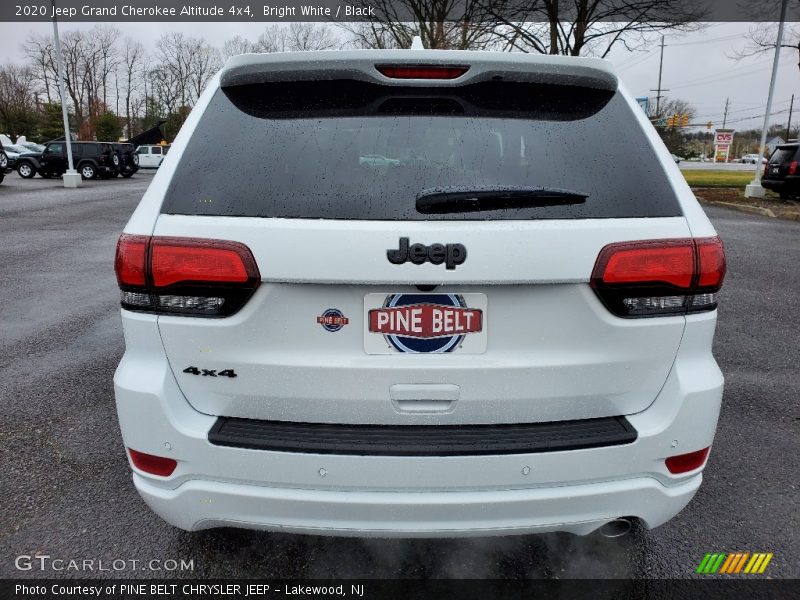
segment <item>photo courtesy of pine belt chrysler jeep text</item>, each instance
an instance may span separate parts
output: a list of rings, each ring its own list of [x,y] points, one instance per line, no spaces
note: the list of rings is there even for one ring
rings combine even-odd
[[[166,521],[187,531],[226,526],[333,535],[446,537],[561,531],[584,535],[624,518],[655,528],[678,514],[697,492],[715,433],[724,380],[711,352],[725,263],[723,245],[649,121],[605,60],[506,53],[414,49],[260,54],[232,57],[196,104],[118,241],[116,259],[126,350],[114,378],[118,414],[136,488],[149,506]]]

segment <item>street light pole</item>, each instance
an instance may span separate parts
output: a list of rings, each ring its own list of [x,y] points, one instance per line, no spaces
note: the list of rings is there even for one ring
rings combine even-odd
[[[756,161],[755,173],[753,181],[745,187],[744,197],[764,197],[765,193],[764,189],[761,184],[761,176],[763,167],[761,159],[766,142],[775,84],[780,55],[787,4],[787,0],[782,0],[779,25],[774,56],[767,103],[759,148],[759,157]]]
[[[65,75],[57,23],[55,5],[55,0],[51,0],[53,12],[53,27],[58,71],[59,73],[58,82],[58,89],[61,102],[68,162],[68,169],[63,176],[63,186],[66,188],[76,188],[80,186],[81,178],[74,168],[73,157],[71,145],[71,135],[69,130],[68,113],[64,88]]]

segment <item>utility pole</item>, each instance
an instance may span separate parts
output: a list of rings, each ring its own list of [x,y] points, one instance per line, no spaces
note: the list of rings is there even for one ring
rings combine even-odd
[[[788,120],[786,134],[786,141],[788,142],[790,138],[790,130],[792,115],[793,106],[794,94],[792,94],[790,103],[790,107]]]
[[[729,98],[726,98],[726,101],[724,111],[724,115],[723,120],[722,129],[725,129],[729,105]]]
[[[656,117],[661,117],[660,108],[660,101],[662,97],[662,92],[671,90],[661,88],[662,81],[663,59],[665,43],[664,42],[664,37],[662,34],[661,38],[660,49],[660,59],[658,81],[658,88],[649,90],[657,92],[656,99]]]
[[[787,4],[787,0],[782,0],[779,25],[775,47],[771,77],[764,120],[759,148],[759,158],[756,162],[754,178],[752,182],[746,186],[744,193],[745,197],[764,197],[765,193],[763,186],[761,184],[761,175],[763,167],[760,158],[763,154],[769,123],[775,84],[779,62],[785,19]]]
[[[68,112],[64,87],[65,78],[63,61],[57,24],[55,5],[55,0],[51,0],[53,19],[53,26],[58,73],[57,83],[62,109],[62,113],[65,135],[65,143],[67,152],[68,164],[68,169],[63,176],[63,187],[76,188],[80,186],[81,176],[75,171],[74,166],[71,144],[72,143],[68,120]]]

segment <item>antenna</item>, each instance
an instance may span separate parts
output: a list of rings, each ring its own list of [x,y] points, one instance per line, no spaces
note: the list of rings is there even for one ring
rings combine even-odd
[[[415,50],[422,50],[426,49],[424,47],[420,36],[414,36],[412,40],[412,43],[410,49]]]

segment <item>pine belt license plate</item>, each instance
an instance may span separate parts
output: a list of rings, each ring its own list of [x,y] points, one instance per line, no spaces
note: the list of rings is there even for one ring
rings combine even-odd
[[[454,294],[434,293],[374,293],[365,295],[364,304],[364,346],[366,354],[427,353],[446,353],[481,354],[487,350],[487,298],[485,294],[475,293]]]

